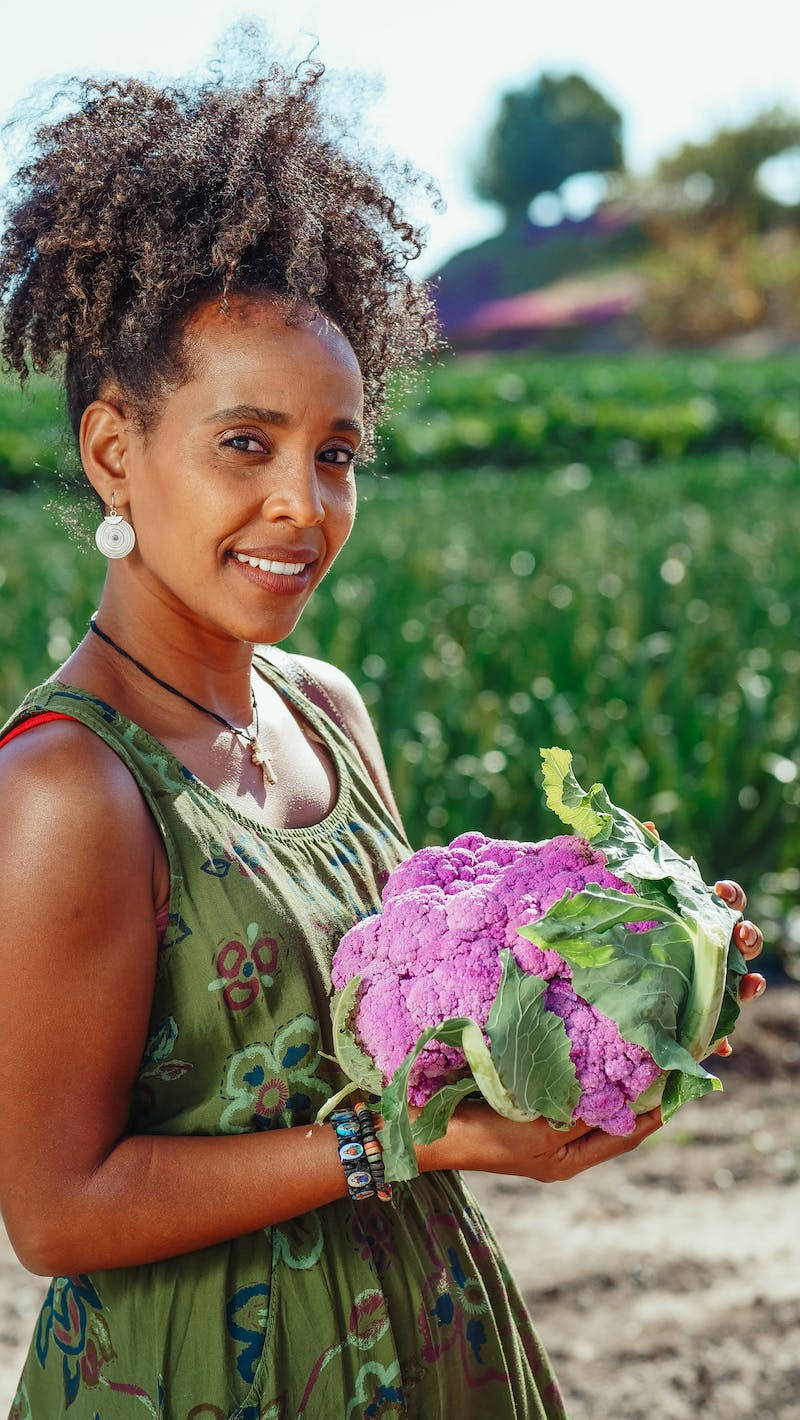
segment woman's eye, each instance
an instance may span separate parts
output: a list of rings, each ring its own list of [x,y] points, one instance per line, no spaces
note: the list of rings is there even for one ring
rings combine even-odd
[[[346,459],[334,459],[330,461],[345,467],[349,466],[355,458],[355,451],[348,447],[342,447],[340,446],[322,451],[326,454],[334,454],[332,455],[342,454],[346,455]]]
[[[239,434],[223,440],[223,447],[236,447],[237,451],[248,452],[248,453],[264,451],[264,445],[254,436],[247,434]],[[251,445],[256,446],[253,448],[242,447],[246,445]]]
[[[222,442],[222,447],[233,447],[237,452],[254,453],[268,453],[267,448],[255,435],[244,433],[226,437]],[[322,451],[318,458],[322,461],[344,467],[349,467],[355,457],[355,452],[351,447],[337,446]]]

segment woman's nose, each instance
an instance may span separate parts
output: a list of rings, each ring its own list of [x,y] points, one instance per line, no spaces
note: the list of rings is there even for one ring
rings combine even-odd
[[[266,517],[273,519],[279,516],[289,516],[297,525],[311,526],[321,522],[325,515],[325,508],[320,495],[319,481],[313,461],[310,467],[294,464],[285,466],[271,491],[264,500],[263,511]]]

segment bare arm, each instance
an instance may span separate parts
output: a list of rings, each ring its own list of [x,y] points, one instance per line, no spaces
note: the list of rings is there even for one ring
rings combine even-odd
[[[4,864],[4,893],[0,940],[0,1207],[12,1245],[24,1267],[42,1275],[66,1275],[151,1262],[198,1249],[279,1222],[346,1196],[346,1185],[331,1127],[301,1127],[233,1136],[125,1135],[132,1089],[146,1042],[157,952],[152,901],[153,858],[158,833],[142,795],[120,758],[86,727],[63,723],[41,727],[4,747],[0,759],[0,859]],[[417,1149],[420,1170],[474,1168],[549,1180],[562,1179],[627,1149],[641,1137],[614,1140],[581,1126],[562,1134],[543,1123],[512,1124],[478,1103],[457,1110],[444,1139]]]
[[[151,888],[157,829],[133,777],[112,750],[82,724],[45,725],[5,746],[0,754],[0,859],[4,864],[4,891],[0,943],[0,1207],[12,1245],[24,1267],[43,1275],[60,1275],[143,1263],[202,1248],[296,1215],[347,1195],[331,1127],[212,1137],[125,1134],[132,1090],[146,1041],[157,953]],[[440,1145],[419,1151],[422,1168],[442,1167]]]

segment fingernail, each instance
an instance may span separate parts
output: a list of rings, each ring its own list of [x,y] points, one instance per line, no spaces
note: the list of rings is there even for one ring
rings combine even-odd
[[[755,996],[760,996],[765,991],[767,983],[763,977],[760,977],[759,982],[756,988],[755,992]]]
[[[754,945],[757,940],[757,930],[751,923],[744,923],[739,926],[738,932],[741,942],[748,946]]]
[[[732,898],[734,895],[734,890],[732,884],[726,880],[720,880],[715,885],[715,890],[718,895],[728,898]]]

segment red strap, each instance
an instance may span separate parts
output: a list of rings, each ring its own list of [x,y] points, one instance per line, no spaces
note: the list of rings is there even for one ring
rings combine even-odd
[[[0,748],[6,742],[39,724],[49,721],[62,719],[75,720],[73,716],[57,712],[42,712],[27,719],[6,733],[0,740]]]

